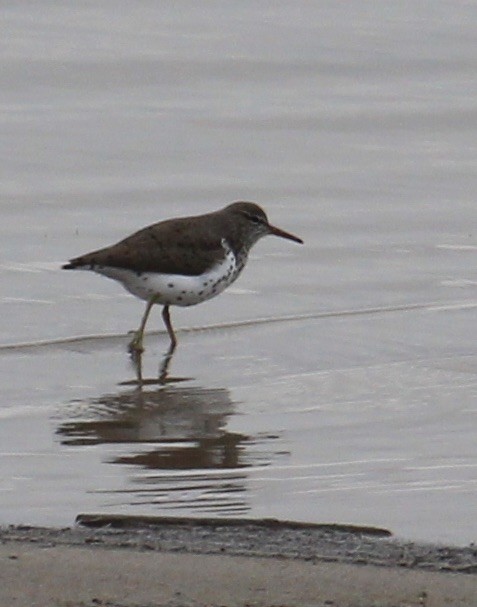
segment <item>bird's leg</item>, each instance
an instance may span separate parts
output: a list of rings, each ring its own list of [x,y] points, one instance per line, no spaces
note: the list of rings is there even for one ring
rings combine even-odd
[[[162,385],[166,384],[168,379],[168,372],[175,348],[175,344],[171,343],[168,350],[165,355],[164,355],[159,367],[158,383]]]
[[[131,351],[131,358],[134,368],[136,375],[136,381],[138,388],[142,389],[143,384],[142,361],[142,351]]]
[[[150,312],[152,308],[155,303],[155,299],[151,298],[148,302],[143,316],[139,327],[128,346],[129,352],[135,354],[144,352],[143,344],[143,340],[144,332],[148,317]]]
[[[173,328],[170,320],[169,307],[167,304],[163,308],[162,314],[163,320],[167,329],[170,339],[171,343],[170,348],[168,354],[172,354],[177,344],[177,342]]]

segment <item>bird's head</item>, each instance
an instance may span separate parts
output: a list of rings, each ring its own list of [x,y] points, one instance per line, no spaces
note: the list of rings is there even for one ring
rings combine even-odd
[[[264,210],[256,204],[251,202],[234,202],[223,209],[223,211],[233,217],[233,221],[243,240],[247,249],[249,249],[262,237],[268,235],[273,235],[294,241],[303,245],[302,239],[270,224]]]

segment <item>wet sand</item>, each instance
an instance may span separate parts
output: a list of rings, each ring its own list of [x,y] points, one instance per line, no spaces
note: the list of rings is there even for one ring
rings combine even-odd
[[[347,532],[325,527],[267,524],[198,523],[189,521],[182,524],[144,525],[134,528],[87,529],[78,527],[59,530],[28,527],[13,527],[0,529],[0,604],[21,607],[82,606],[139,607],[219,605],[228,607],[248,605],[261,606],[407,607],[474,606],[477,595],[477,551],[473,548],[451,548],[394,541],[375,533],[360,533],[357,529]]]

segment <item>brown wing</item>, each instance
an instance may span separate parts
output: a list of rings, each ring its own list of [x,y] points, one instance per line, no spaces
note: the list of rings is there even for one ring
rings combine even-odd
[[[69,264],[64,265],[63,269],[72,269],[90,266],[93,271],[95,266],[106,266],[127,269],[137,272],[153,272],[194,276],[202,273],[211,267],[223,256],[224,252],[220,237],[211,238],[210,230],[206,230],[201,221],[195,221],[191,223],[190,218],[164,221],[145,228],[135,233],[114,245],[90,253],[71,260]]]

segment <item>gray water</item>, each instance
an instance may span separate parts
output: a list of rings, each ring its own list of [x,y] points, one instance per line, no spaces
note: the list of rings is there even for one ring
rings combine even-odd
[[[0,168],[0,523],[71,524],[79,512],[271,517],[320,522],[338,522],[385,526],[404,538],[465,543],[476,540],[475,503],[477,489],[476,226],[477,105],[475,3],[424,2],[214,2],[134,3],[105,1],[81,5],[23,2],[2,8]],[[88,273],[65,273],[58,268],[66,259],[113,242],[149,223],[174,216],[208,212],[240,198],[263,204],[273,223],[304,238],[305,246],[271,238],[258,243],[240,280],[214,301],[172,313],[180,344],[169,366],[167,383],[156,383],[167,344],[158,311],[152,315],[146,351],[142,363],[143,386],[126,352],[126,332],[137,327],[144,306],[111,281]]]

